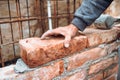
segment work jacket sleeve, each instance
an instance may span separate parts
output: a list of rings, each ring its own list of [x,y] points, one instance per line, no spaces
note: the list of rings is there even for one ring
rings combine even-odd
[[[113,0],[83,0],[83,1],[81,5],[76,11],[74,15],[74,17],[71,23],[76,26],[76,27],[82,31],[88,26],[92,24],[95,20],[96,19],[100,16],[111,3]]]

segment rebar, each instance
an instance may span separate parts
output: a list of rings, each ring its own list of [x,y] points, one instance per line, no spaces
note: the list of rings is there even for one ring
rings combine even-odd
[[[32,37],[36,36],[36,33],[39,27],[40,31],[40,35],[38,37],[42,35],[44,32],[48,30],[48,19],[51,18],[52,20],[53,29],[54,28],[58,27],[62,24],[59,24],[60,19],[66,18],[67,22],[66,24],[70,24],[71,18],[72,15],[73,17],[73,13],[74,13],[76,8],[78,7],[75,5],[79,3],[75,3],[79,1],[76,0],[52,0],[50,1],[54,4],[52,4],[52,10],[50,11],[53,11],[51,17],[48,17],[47,12],[47,8],[46,3],[47,5],[47,0],[33,0],[34,2],[33,15],[31,15],[30,10],[30,6],[31,8],[29,1],[31,0],[24,0],[26,8],[26,14],[28,15],[23,15],[22,12],[22,3],[20,1],[22,0],[13,0],[15,5],[16,16],[12,16],[12,11],[11,13],[12,8],[11,7],[12,5],[10,3],[11,0],[3,0],[7,2],[7,6],[6,6],[8,9],[8,16],[0,16],[0,62],[1,60],[0,64],[3,66],[5,66],[4,62],[5,63],[6,62],[3,58],[3,54],[7,55],[7,53],[3,53],[2,50],[5,47],[3,46],[7,46],[12,45],[13,52],[14,54],[14,58],[17,58],[15,49],[15,44],[19,42],[19,39],[22,39],[24,38],[23,27],[24,29],[23,22],[25,22],[25,20],[28,27],[28,37]],[[11,37],[11,41],[7,42],[4,42],[3,44],[4,37],[2,33],[2,24],[8,24],[6,23],[10,24],[10,28],[11,34],[10,32]],[[14,36],[14,32],[13,30],[15,26],[13,24],[13,23],[17,23],[18,25],[15,27],[18,27],[18,35],[19,38],[17,41]],[[31,21],[36,21],[37,23],[34,29],[34,31],[31,26]],[[65,8],[66,11],[60,12],[59,7],[60,5],[61,7],[61,8]],[[61,2],[67,6],[65,7],[61,6],[61,4],[58,2],[60,2],[63,1]],[[71,10],[71,5],[73,6],[73,12]],[[74,3],[72,5],[71,2],[71,1]]]

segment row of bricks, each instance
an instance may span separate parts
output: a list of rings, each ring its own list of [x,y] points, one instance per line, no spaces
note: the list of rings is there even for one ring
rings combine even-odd
[[[101,48],[102,47],[98,47],[100,46],[87,50],[83,51],[70,56],[63,59],[59,59],[55,61],[50,63],[46,66],[41,67],[33,71],[28,72],[21,74],[16,74],[14,71],[14,65],[3,68],[0,69],[0,80],[8,79],[11,80],[49,80],[53,79],[54,80],[56,76],[64,75],[65,72],[69,73],[70,72],[86,64],[83,64],[91,60],[95,61],[104,57],[107,57],[108,55],[112,55],[117,53],[111,53],[119,47],[120,43],[120,42],[113,42],[113,43],[105,45],[105,46]],[[101,79],[106,78],[111,74],[107,74],[109,73],[114,74],[114,72],[117,72],[117,67],[114,67],[107,71],[104,71],[104,75],[104,77],[101,77],[99,76],[103,75],[100,71],[104,70],[114,64],[117,64],[118,59],[116,54],[115,56],[109,57],[104,60],[103,58],[103,60],[93,64],[92,63],[88,66],[90,66],[88,70],[86,70],[86,67],[83,68],[79,70],[75,73],[71,75],[67,75],[63,77],[60,78],[60,80],[85,80],[88,75],[90,75],[97,74],[97,75],[90,77],[89,80],[95,80],[95,79],[98,75],[100,78],[96,80],[103,80]],[[67,65],[64,63],[66,63],[65,60],[67,61]],[[99,72],[101,73],[99,75],[98,72]]]

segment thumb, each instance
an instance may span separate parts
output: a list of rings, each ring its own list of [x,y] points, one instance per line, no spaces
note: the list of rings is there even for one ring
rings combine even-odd
[[[71,36],[65,36],[64,47],[68,48],[70,45]]]

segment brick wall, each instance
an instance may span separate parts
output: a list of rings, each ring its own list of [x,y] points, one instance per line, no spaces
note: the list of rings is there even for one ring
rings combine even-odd
[[[63,39],[60,38],[54,39],[55,42],[50,43],[50,39],[49,41],[48,39],[49,45],[48,45],[47,40],[43,45],[48,47],[44,50],[44,52],[39,53],[39,51],[35,50],[36,54],[38,53],[41,55],[39,56],[35,56],[34,53],[28,53],[34,55],[35,58],[32,58],[32,60],[39,58],[40,59],[39,57],[42,56],[41,58],[46,58],[42,60],[41,63],[37,63],[35,63],[39,65],[40,64],[40,66],[38,69],[20,74],[14,72],[14,66],[16,65],[11,65],[7,67],[1,68],[0,69],[0,80],[116,80],[117,73],[118,69],[118,52],[117,50],[120,45],[120,41],[116,39],[118,39],[118,35],[120,34],[120,30],[119,29],[103,30],[94,29],[88,28],[80,35],[77,36],[71,40],[70,47],[69,47],[66,52],[66,47],[65,49],[63,45],[61,48],[61,44],[63,44]],[[54,54],[50,50],[49,51],[49,55],[48,57],[44,56],[43,56],[48,49],[50,49],[53,50],[54,47]],[[45,48],[45,47],[40,46],[43,44],[43,43],[39,43],[39,41],[37,41],[37,42],[38,44],[42,44],[37,46],[37,50],[39,48]],[[46,62],[46,59],[51,55],[52,59],[48,59]],[[29,51],[33,51],[31,49],[27,48]],[[36,44],[31,44],[33,45],[31,46],[36,46]],[[21,50],[26,48],[21,46],[22,47]],[[21,52],[21,54],[25,54],[25,52]],[[80,43],[79,43],[77,39],[79,39]],[[20,42],[20,45],[24,45],[26,44],[21,44]],[[53,47],[51,48],[47,46],[51,46]],[[71,45],[73,44],[78,44],[76,45]],[[81,47],[77,49],[76,50],[77,47]],[[54,55],[55,54],[58,54],[56,55],[58,56]],[[30,39],[30,38],[28,39],[29,41]],[[23,57],[22,57],[23,59],[25,58]],[[35,47],[33,48],[36,49]],[[62,55],[60,54],[63,53]],[[22,41],[25,41],[26,39],[25,40]],[[36,41],[32,41],[35,42]],[[72,46],[72,50],[71,48]],[[61,51],[62,49],[62,53]]]
[[[48,30],[48,28],[47,19],[39,22],[35,19],[36,20],[22,21],[19,25],[19,20],[17,22],[13,22],[9,23],[10,22],[8,21],[8,23],[0,24],[1,32],[0,41],[0,45],[4,45],[1,48],[1,56],[0,63],[12,60],[19,57],[19,48],[18,43],[16,43],[21,37],[21,35],[19,33],[23,34],[23,38],[27,38],[34,35],[35,36],[41,36],[44,31]],[[18,19],[19,18],[12,18],[15,17],[19,17],[17,13],[16,2],[17,0],[9,0],[10,1],[6,0],[0,0],[0,10],[3,10],[1,11],[0,12],[0,20],[3,22],[4,19],[6,23],[7,19],[8,20],[10,20],[9,17],[8,2],[10,6],[10,9],[11,17],[13,21]],[[35,16],[41,15],[41,12],[39,0],[29,0],[28,2],[28,6],[29,10],[27,13],[26,1],[27,2],[26,0],[19,0],[17,1],[20,1],[20,5],[21,11],[19,11],[21,15],[22,16],[27,16],[29,11],[29,13],[30,18],[37,17]],[[119,3],[120,5],[120,0],[114,0],[110,7],[107,9],[105,13],[109,14],[116,17],[119,16],[120,16],[120,8]],[[59,0],[58,11],[58,13],[63,15],[67,16],[67,14],[64,14],[64,15],[61,13],[67,13],[67,7],[66,2],[68,0]],[[55,25],[53,25],[54,28],[59,26],[63,26],[68,24],[68,20],[70,19],[71,21],[72,17],[65,18],[61,17],[63,18],[55,19],[55,22],[53,18],[53,23],[56,23]],[[75,0],[70,0],[70,12],[73,13],[74,11],[73,6],[74,8],[73,1]],[[78,8],[82,1],[83,0],[76,0],[76,2],[75,7]],[[54,0],[51,2],[52,6],[52,15],[55,16],[54,13]],[[45,13],[44,15],[47,15],[47,8],[46,3],[48,2],[44,2],[45,4]],[[19,29],[20,26],[24,26],[22,27],[22,31],[20,30]],[[38,1],[37,6],[36,3],[35,5],[36,1]],[[58,26],[56,26],[56,25],[58,20]],[[11,32],[11,25],[13,30]],[[27,17],[26,18],[22,17],[22,19],[26,19]],[[64,8],[61,8],[61,6],[64,6]],[[43,12],[44,14],[44,11],[42,11]],[[12,37],[13,34],[13,39]],[[15,44],[10,44],[13,43]],[[46,0],[42,0],[44,1]],[[46,16],[42,16],[44,17]],[[7,18],[8,16],[8,19]],[[45,25],[42,25],[43,24]],[[43,27],[45,28],[42,28]]]

